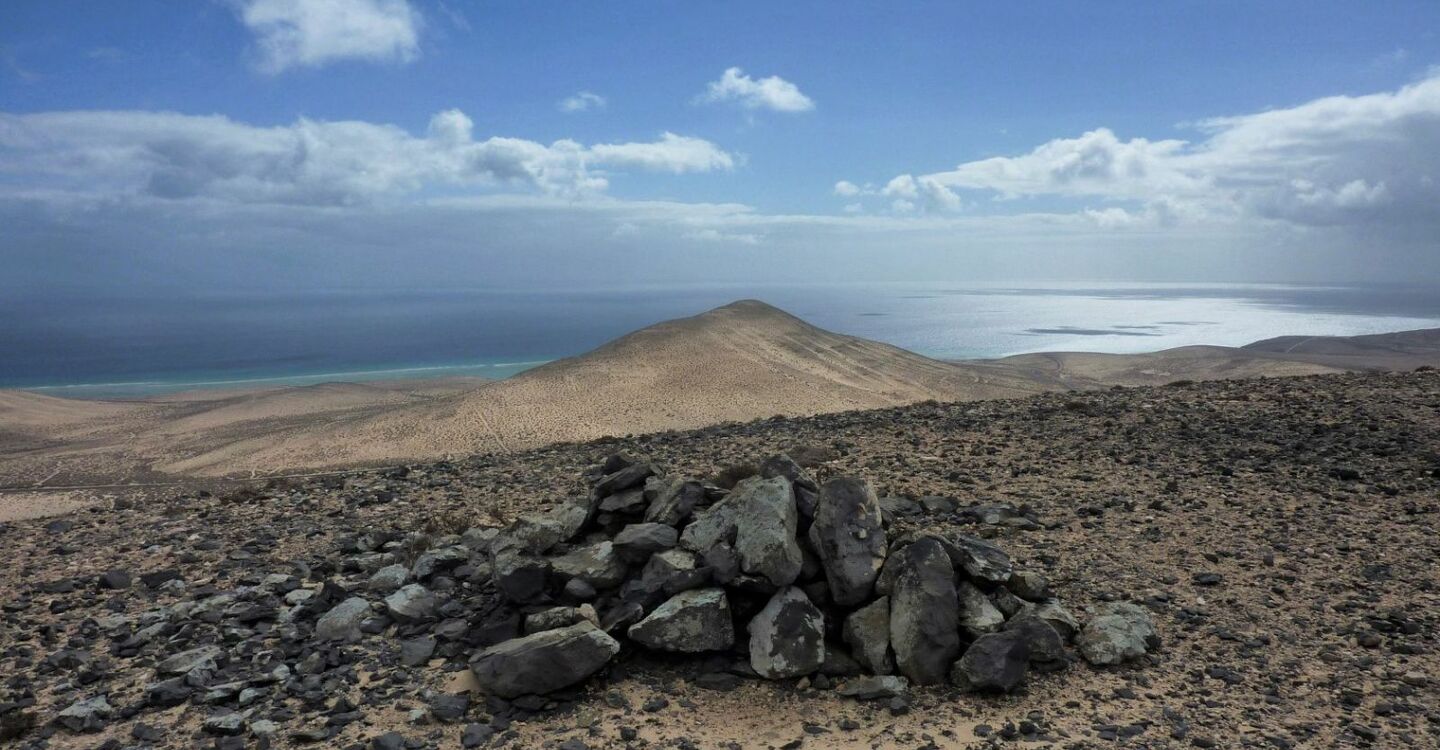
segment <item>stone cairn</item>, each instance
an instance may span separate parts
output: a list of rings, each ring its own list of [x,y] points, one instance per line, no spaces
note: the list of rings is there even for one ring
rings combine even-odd
[[[470,544],[487,549],[492,578],[516,635],[481,650],[470,660],[471,671],[485,692],[506,698],[545,693],[579,684],[603,668],[627,646],[679,654],[734,653],[732,673],[779,680],[816,675],[845,678],[839,691],[864,700],[899,696],[910,686],[949,682],[967,690],[1008,692],[1022,683],[1029,669],[1052,672],[1070,664],[1069,644],[1093,664],[1114,664],[1140,656],[1159,643],[1147,610],[1134,604],[1104,604],[1084,627],[1052,596],[1043,575],[1016,569],[1005,551],[978,537],[915,532],[888,536],[879,499],[865,480],[841,476],[818,485],[788,456],[774,456],[729,490],[659,473],[650,463],[617,453],[587,474],[593,490],[544,514],[525,516],[502,530],[472,530]]]

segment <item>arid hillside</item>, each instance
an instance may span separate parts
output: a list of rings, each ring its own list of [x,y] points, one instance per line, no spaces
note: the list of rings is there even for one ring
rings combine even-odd
[[[185,478],[262,476],[520,450],[555,443],[745,421],[777,415],[798,416],[908,404],[926,400],[965,401],[1022,396],[1051,391],[1227,378],[1307,375],[1440,364],[1440,335],[1426,331],[1348,339],[1275,340],[1243,348],[1189,347],[1138,355],[1078,353],[1033,354],[988,361],[942,362],[878,342],[824,331],[763,302],[745,299],[689,318],[660,323],[620,338],[583,355],[560,360],[503,381],[467,379],[366,384],[331,384],[234,392],[210,391],[123,402],[78,401],[17,392],[0,393],[0,486],[58,488],[94,485],[169,483]]]

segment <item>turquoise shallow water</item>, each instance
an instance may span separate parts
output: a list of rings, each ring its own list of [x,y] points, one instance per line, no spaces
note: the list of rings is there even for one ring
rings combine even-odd
[[[938,358],[973,358],[1052,350],[1138,352],[1199,343],[1237,345],[1277,335],[1347,335],[1440,326],[1440,288],[1417,286],[1337,286],[1072,283],[1056,284],[875,284],[792,286],[686,286],[532,292],[481,290],[405,292],[331,291],[301,295],[198,294],[157,298],[38,297],[0,300],[0,386],[77,397],[138,397],[180,390],[453,376],[507,377],[551,359],[581,353],[619,335],[662,320],[694,314],[739,298],[761,298],[829,330],[881,340]]]

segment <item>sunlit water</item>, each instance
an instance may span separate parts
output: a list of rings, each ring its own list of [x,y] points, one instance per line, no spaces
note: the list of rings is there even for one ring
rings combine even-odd
[[[134,397],[190,389],[455,376],[507,377],[546,361],[583,352],[617,336],[658,321],[694,314],[739,298],[760,298],[829,330],[876,339],[939,358],[982,358],[1049,350],[1140,352],[1198,343],[1236,345],[1279,335],[1350,335],[1440,326],[1440,288],[1415,286],[1311,286],[1196,284],[1034,284],[932,285],[698,286],[528,293],[484,291],[394,293],[338,292],[300,296],[221,295],[158,299],[0,299],[0,386],[77,397]]]

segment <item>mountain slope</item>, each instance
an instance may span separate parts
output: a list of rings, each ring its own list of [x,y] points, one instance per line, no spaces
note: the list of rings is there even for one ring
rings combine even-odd
[[[560,360],[450,399],[303,430],[248,445],[241,461],[232,445],[162,465],[165,471],[212,473],[242,467],[370,462],[525,448],[555,442],[683,428],[783,414],[800,415],[897,405],[928,399],[958,400],[1022,396],[1053,388],[1021,374],[987,366],[958,365],[934,360],[886,344],[824,331],[765,303],[747,299],[689,318],[665,322],[631,333],[582,355]]]

